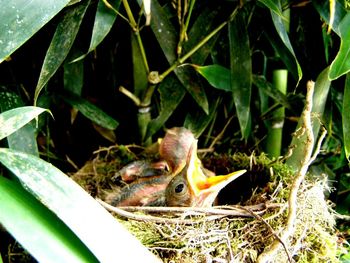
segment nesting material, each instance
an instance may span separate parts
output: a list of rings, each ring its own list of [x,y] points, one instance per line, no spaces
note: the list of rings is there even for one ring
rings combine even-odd
[[[246,189],[246,193],[241,193],[239,205],[222,206],[205,209],[187,209],[147,208],[143,209],[129,208],[122,209],[123,213],[111,212],[116,218],[121,223],[154,253],[161,257],[164,262],[255,262],[260,254],[270,246],[274,240],[279,240],[279,235],[286,222],[288,210],[288,198],[294,174],[281,161],[268,159],[265,155],[255,156],[248,156],[243,154],[225,155],[212,154],[203,160],[204,165],[209,169],[217,172],[224,171],[229,172],[240,169],[248,169],[246,180],[240,188]],[[339,262],[338,258],[344,249],[338,241],[335,226],[335,213],[324,195],[329,189],[325,175],[312,176],[308,175],[302,183],[297,194],[297,216],[294,224],[295,230],[292,236],[280,246],[273,262],[287,262],[291,260],[298,262]],[[111,191],[116,191],[124,185],[112,184],[110,180],[121,167],[134,160],[145,158],[145,155],[135,154],[132,147],[117,146],[98,150],[94,159],[86,164],[80,171],[71,176],[95,197],[104,200]],[[225,194],[225,199],[220,203],[230,203],[230,195]],[[147,158],[158,158],[154,155]]]

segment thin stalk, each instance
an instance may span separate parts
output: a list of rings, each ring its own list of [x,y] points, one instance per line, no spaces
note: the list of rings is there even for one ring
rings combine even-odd
[[[185,27],[185,31],[187,31],[189,24],[189,23],[193,9],[194,5],[196,1],[197,0],[194,0],[190,1],[190,6],[188,14],[186,18]]]
[[[143,62],[146,69],[147,75],[149,72],[149,67],[146,54],[142,41],[141,37],[139,32],[137,32],[135,33],[137,41],[137,42],[139,46]]]
[[[102,0],[104,4],[105,4],[107,8],[111,9],[113,11],[123,19],[129,23],[129,20],[124,16],[117,10],[106,0]]]
[[[137,24],[130,7],[127,0],[122,0],[123,4],[127,14],[129,21],[130,24],[132,28],[135,33],[137,40],[141,53],[144,64],[147,71],[148,73],[149,71],[149,69],[147,57],[145,51],[139,31],[138,24]]]
[[[221,24],[209,34],[204,38],[195,46],[187,53],[176,61],[175,62],[175,63],[160,75],[159,76],[159,82],[160,82],[169,74],[176,69],[177,66],[183,63],[197,51],[203,46],[214,36],[224,27],[236,16],[238,9],[237,7],[230,16],[229,19]]]
[[[127,0],[122,0],[123,4],[127,14],[130,24],[134,31],[135,30],[136,32],[137,26],[136,20],[135,20],[132,12]]]

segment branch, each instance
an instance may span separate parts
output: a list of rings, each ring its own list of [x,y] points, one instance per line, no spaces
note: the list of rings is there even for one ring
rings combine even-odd
[[[310,164],[315,158],[319,149],[325,134],[322,134],[316,148],[314,155],[312,155],[314,143],[314,137],[313,133],[311,120],[311,116],[313,101],[312,101],[314,89],[314,82],[310,80],[307,84],[307,90],[305,107],[301,116],[303,121],[302,128],[306,134],[305,148],[304,157],[296,174],[293,183],[291,187],[290,194],[288,200],[288,214],[286,224],[281,233],[280,239],[276,238],[271,245],[264,252],[260,254],[257,260],[258,263],[267,262],[272,262],[277,252],[280,248],[282,244],[287,244],[288,239],[294,234],[296,217],[297,215],[297,194],[301,184],[304,179],[307,172]]]

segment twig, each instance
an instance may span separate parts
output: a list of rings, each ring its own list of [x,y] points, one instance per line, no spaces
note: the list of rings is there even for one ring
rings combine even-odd
[[[269,230],[272,234],[282,245],[287,255],[289,263],[290,262],[292,262],[292,260],[289,252],[285,244],[281,238],[276,234],[274,230],[268,222],[263,218],[259,215],[248,209],[244,208],[244,210],[245,210],[253,216],[258,220],[262,222],[267,226]]]
[[[228,127],[231,122],[233,118],[233,116],[231,116],[225,125],[222,130],[214,139],[210,145],[209,148],[210,149],[214,148],[215,144],[217,144],[217,142],[221,139],[222,139],[223,136]],[[203,157],[207,154],[205,153],[204,152]]]
[[[134,214],[117,207],[112,206],[108,204],[101,200],[97,199],[98,202],[104,207],[108,210],[117,214],[122,217],[139,221],[150,222],[160,223],[167,224],[188,224],[199,223],[200,221],[197,222],[190,219],[184,219],[164,218],[147,215],[144,215]]]
[[[314,152],[314,153],[310,159],[309,164],[307,165],[311,165],[312,162],[316,159],[317,155],[320,151],[322,144],[323,141],[327,133],[327,131],[323,126],[322,128],[322,132],[318,140],[315,151]]]
[[[294,227],[297,214],[297,194],[301,184],[304,179],[307,172],[310,164],[316,156],[325,135],[321,135],[320,139],[317,145],[316,152],[312,155],[314,143],[314,138],[311,121],[311,117],[312,107],[313,101],[312,101],[314,89],[314,82],[310,81],[307,84],[307,90],[305,107],[302,114],[302,118],[303,122],[302,129],[306,134],[306,139],[305,143],[306,145],[303,159],[301,162],[300,167],[296,173],[295,178],[293,182],[288,200],[289,207],[288,208],[288,213],[286,225],[282,231],[279,239],[275,239],[271,246],[258,256],[257,262],[269,262],[273,261],[274,257],[279,249],[281,244],[286,244],[290,236],[292,236],[294,232],[295,227]]]

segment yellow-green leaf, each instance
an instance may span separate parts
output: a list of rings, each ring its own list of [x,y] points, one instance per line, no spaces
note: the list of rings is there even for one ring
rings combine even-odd
[[[0,116],[0,140],[8,136],[16,131],[45,111],[45,109],[37,107],[31,106],[26,106],[24,107],[17,108],[1,113]]]

